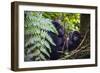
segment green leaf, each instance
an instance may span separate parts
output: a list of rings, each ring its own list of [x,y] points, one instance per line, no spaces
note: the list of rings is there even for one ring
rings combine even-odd
[[[45,56],[41,53],[40,55],[39,55],[41,60],[46,60]]]
[[[40,50],[39,51],[37,47],[37,51],[36,49],[33,53],[32,52],[33,56],[37,56],[41,53]]]
[[[39,56],[34,59],[37,61],[39,61],[41,58]]]
[[[36,44],[32,46],[32,47],[28,49],[27,53],[31,53],[30,52],[35,50],[42,45],[40,43],[36,43]]]
[[[41,46],[40,51],[45,54],[49,57],[50,57],[50,55],[46,49],[44,48],[46,47],[42,47]]]

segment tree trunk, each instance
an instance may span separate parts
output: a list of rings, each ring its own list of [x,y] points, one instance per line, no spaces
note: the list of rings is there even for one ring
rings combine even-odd
[[[80,17],[80,31],[83,37],[84,37],[85,33],[88,32],[87,36],[85,40],[85,43],[82,45],[84,46],[88,44],[89,44],[89,47],[85,49],[85,50],[89,49],[88,54],[87,52],[86,57],[89,56],[90,58],[90,14],[81,14]]]

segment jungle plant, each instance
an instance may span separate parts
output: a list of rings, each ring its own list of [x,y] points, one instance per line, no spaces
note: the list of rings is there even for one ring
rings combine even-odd
[[[33,61],[48,60],[49,60],[51,51],[51,49],[50,45],[55,45],[55,44],[52,39],[48,34],[49,31],[54,33],[57,34],[58,34],[58,33],[56,29],[51,22],[53,21],[50,19],[45,18],[42,16],[42,12],[35,12],[29,11],[25,11],[24,14],[24,43],[25,53],[24,53],[25,55],[24,60],[27,61],[31,61],[29,60]]]

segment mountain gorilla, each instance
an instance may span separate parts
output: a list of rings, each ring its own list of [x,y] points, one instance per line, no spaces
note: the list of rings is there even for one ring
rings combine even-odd
[[[79,32],[78,31],[74,31],[70,32],[68,38],[67,36],[65,40],[64,36],[65,38],[64,33],[64,29],[59,22],[55,21],[52,21],[52,23],[58,32],[58,35],[52,32],[48,32],[48,33],[51,37],[56,45],[56,46],[51,45],[51,49],[52,51],[50,55],[50,60],[57,60],[61,55],[62,54],[58,51],[63,51],[61,50],[67,51],[65,50],[69,51],[72,51],[73,50],[80,44],[81,40],[81,36]],[[65,44],[64,45],[64,43],[65,43]]]

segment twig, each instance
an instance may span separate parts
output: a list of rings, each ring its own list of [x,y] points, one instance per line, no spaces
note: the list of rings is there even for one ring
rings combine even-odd
[[[89,31],[89,29],[85,34],[83,39],[79,45],[76,49],[76,50],[80,48],[84,42],[86,38]]]
[[[63,58],[60,59],[65,59],[66,57],[66,59],[73,56],[74,55],[79,52],[85,48],[89,46],[89,44],[85,46],[84,47],[78,50],[74,50],[71,54],[66,56]]]

